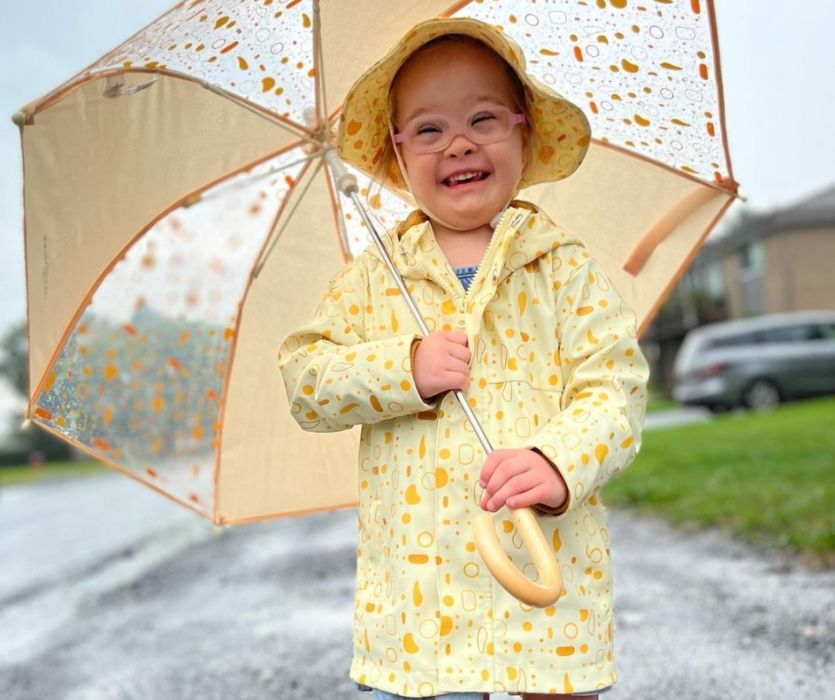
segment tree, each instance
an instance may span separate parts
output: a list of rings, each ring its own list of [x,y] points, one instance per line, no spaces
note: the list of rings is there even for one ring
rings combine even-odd
[[[10,327],[0,341],[0,376],[5,377],[13,388],[22,395],[26,396],[28,381],[27,345],[26,322],[20,322]]]
[[[0,375],[22,396],[26,399],[29,385],[28,368],[28,346],[27,327],[25,322],[20,322],[10,327],[0,339]],[[71,457],[71,449],[69,444],[42,430],[31,427],[25,430],[20,430],[21,416],[15,416],[12,420],[12,429],[17,449],[24,453],[40,452],[48,459],[67,459]]]

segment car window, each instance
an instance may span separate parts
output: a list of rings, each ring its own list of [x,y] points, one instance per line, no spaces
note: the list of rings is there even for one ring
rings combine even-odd
[[[821,337],[825,339],[830,340],[835,339],[835,323],[822,323],[818,328]]]
[[[817,327],[811,324],[799,324],[788,326],[779,327],[763,330],[761,333],[764,342],[772,343],[793,342],[815,339],[820,337]]]
[[[751,332],[749,333],[743,333],[715,339],[710,344],[710,348],[730,347],[735,346],[753,344],[760,342],[762,342],[756,333]]]

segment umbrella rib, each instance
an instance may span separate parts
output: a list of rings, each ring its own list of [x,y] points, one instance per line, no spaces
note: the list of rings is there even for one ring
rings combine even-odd
[[[627,256],[621,268],[634,277],[638,275],[655,249],[668,238],[679,225],[688,220],[693,213],[713,198],[722,195],[715,188],[707,187],[698,187],[685,195],[654,222],[650,227],[646,229]],[[725,192],[729,197],[731,193]]]
[[[326,178],[327,189],[331,204],[335,227],[338,233],[338,238],[344,260],[346,260],[351,257],[349,240],[345,228],[343,216],[337,192],[334,189],[334,184],[332,178]]]
[[[297,130],[290,127],[284,120],[276,118],[270,114],[257,110],[228,92],[216,85],[204,81],[202,83],[203,87],[222,97],[226,98],[253,113],[292,134],[304,140],[309,144],[317,146],[319,142],[313,138],[301,128]]]
[[[292,208],[284,218],[280,227],[275,234],[269,246],[257,264],[253,272],[253,277],[257,278],[271,253],[304,197],[323,164],[323,160],[320,158],[304,187],[294,203]]]
[[[318,67],[316,71],[316,79],[319,86],[317,97],[320,101],[320,109],[318,109],[318,115],[325,121],[327,113],[327,107],[325,83],[325,76],[323,54],[321,28],[320,5],[319,0],[314,0],[314,37],[315,55],[314,60],[318,61]]]

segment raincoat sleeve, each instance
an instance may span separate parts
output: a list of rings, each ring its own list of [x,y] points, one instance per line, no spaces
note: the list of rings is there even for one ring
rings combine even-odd
[[[560,412],[545,423],[529,445],[550,460],[565,482],[569,499],[558,510],[536,505],[539,514],[561,515],[575,508],[617,474],[627,467],[639,450],[647,400],[646,387],[649,375],[648,365],[638,344],[634,313],[625,304],[595,259],[589,259],[574,270],[557,292],[556,303],[560,332],[560,362],[564,385]]]
[[[370,292],[366,273],[358,257],[331,279],[327,293],[319,304],[312,320],[288,336],[279,350],[278,359],[292,416],[304,430],[315,432],[333,432],[347,429],[357,424],[370,424],[435,408],[436,404],[425,403],[417,391],[412,372],[412,344],[419,336],[413,333],[402,334],[377,340],[366,340],[365,315]]]

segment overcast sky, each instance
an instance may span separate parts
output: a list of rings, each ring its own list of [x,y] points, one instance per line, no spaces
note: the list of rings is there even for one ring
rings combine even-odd
[[[761,210],[786,205],[835,183],[835,61],[830,47],[835,19],[835,3],[810,0],[791,2],[772,0],[716,0],[729,147],[734,171],[750,208]],[[176,3],[165,0],[41,0],[7,3],[0,80],[0,304],[0,333],[25,316],[25,287],[22,233],[22,173],[19,133],[9,118],[20,106],[44,94],[111,49]]]

